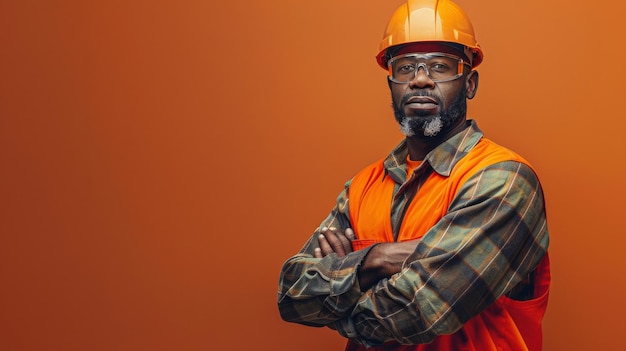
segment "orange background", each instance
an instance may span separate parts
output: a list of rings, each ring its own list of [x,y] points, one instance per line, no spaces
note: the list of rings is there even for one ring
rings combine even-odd
[[[2,1],[0,8],[0,350],[341,350],[344,342],[335,332],[281,322],[275,304],[280,263],[297,250],[330,209],[344,182],[367,163],[384,156],[401,138],[392,116],[384,72],[374,63],[380,37],[390,14],[401,1],[324,0],[318,1],[123,1]],[[602,7],[583,1],[459,1],[473,21],[485,55],[477,98],[470,102],[469,113],[490,138],[521,153],[537,167],[547,195],[554,282],[545,327],[545,350],[618,350],[623,346],[625,228],[623,223],[625,123],[622,104],[626,75],[622,67],[623,26],[617,0],[602,2]]]

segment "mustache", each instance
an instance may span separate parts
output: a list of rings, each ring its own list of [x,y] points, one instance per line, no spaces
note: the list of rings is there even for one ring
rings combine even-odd
[[[442,105],[442,101],[440,97],[429,93],[430,92],[423,91],[419,91],[417,92],[411,93],[403,96],[401,100],[400,105],[402,105],[406,104],[409,99],[413,97],[428,97],[433,99],[437,101],[439,105]]]

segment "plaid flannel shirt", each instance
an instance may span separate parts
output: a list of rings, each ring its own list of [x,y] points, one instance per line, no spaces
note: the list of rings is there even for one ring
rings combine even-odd
[[[361,292],[357,277],[358,267],[372,247],[355,251],[343,257],[332,254],[320,259],[313,257],[313,250],[318,247],[319,228],[333,226],[344,229],[351,227],[348,206],[349,181],[337,199],[335,207],[298,253],[286,261],[281,270],[278,295],[279,309],[284,320],[312,326],[327,326],[338,331],[341,335],[368,346],[394,341],[406,344],[416,344],[429,342],[438,335],[452,333],[462,327],[463,323],[480,312],[504,294],[511,294],[533,270],[547,251],[548,235],[544,201],[540,183],[534,172],[528,165],[515,161],[505,161],[486,167],[465,182],[451,204],[445,216],[421,238],[413,255],[405,262],[403,271],[388,279],[384,279],[365,292]],[[475,122],[471,120],[469,127],[432,150],[425,158],[426,166],[442,175],[449,175],[454,166],[483,136]],[[386,172],[396,183],[396,190],[406,181],[406,166],[407,148],[404,140],[384,161]],[[391,206],[396,210],[404,206]],[[394,210],[392,217],[399,216]]]

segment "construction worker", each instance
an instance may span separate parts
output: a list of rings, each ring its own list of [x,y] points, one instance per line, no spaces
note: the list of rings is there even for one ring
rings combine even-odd
[[[466,100],[475,96],[480,79],[476,67],[483,61],[483,53],[476,40],[472,24],[460,7],[449,0],[409,0],[396,10],[389,22],[376,60],[387,72],[395,117],[405,137],[389,155],[363,169],[347,182],[332,211],[297,254],[287,259],[280,272],[278,306],[283,320],[314,326],[328,326],[348,339],[346,350],[391,350],[538,351],[542,349],[542,320],[547,306],[550,277],[547,249],[549,239],[542,188],[532,166],[522,157],[484,137],[476,122],[466,118]]]

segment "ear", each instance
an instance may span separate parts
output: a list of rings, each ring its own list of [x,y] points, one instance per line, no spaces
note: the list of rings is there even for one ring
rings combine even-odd
[[[466,95],[468,99],[473,99],[476,94],[478,88],[479,78],[479,74],[477,71],[473,70],[467,75],[465,85],[466,92]]]

